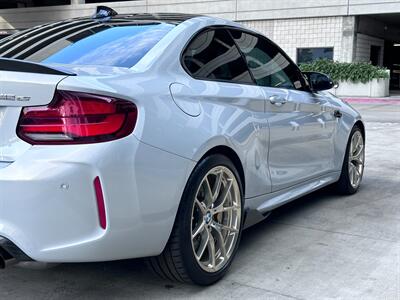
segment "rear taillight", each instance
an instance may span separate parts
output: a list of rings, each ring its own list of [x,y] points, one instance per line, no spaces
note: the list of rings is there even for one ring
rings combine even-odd
[[[118,139],[127,136],[133,132],[137,118],[137,108],[132,102],[111,97],[90,94],[78,92],[57,91],[54,100],[47,106],[26,107],[22,110],[17,129],[18,136],[29,143],[34,144],[77,144],[103,142]]]

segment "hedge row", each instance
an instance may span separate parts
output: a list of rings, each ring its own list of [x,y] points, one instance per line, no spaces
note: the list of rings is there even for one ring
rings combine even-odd
[[[323,73],[331,77],[333,81],[337,82],[340,81],[349,81],[355,83],[366,83],[374,79],[389,78],[390,76],[386,69],[381,67],[374,66],[369,63],[346,63],[336,62],[329,60],[317,60],[317,61],[310,63],[300,65],[300,69],[305,72],[309,71],[319,72]]]

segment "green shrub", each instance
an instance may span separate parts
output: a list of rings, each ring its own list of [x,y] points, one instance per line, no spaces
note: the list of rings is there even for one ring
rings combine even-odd
[[[369,63],[346,63],[336,62],[329,60],[318,60],[311,63],[301,64],[300,69],[305,72],[311,72],[311,71],[324,73],[332,78],[332,80],[336,82],[341,81],[350,81],[354,83],[366,83],[374,79],[389,78],[390,75],[388,74],[387,69],[379,67],[374,66]]]

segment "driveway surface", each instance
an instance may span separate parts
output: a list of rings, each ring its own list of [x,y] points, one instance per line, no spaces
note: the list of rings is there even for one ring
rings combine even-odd
[[[175,298],[221,299],[225,298],[294,299],[400,299],[400,104],[354,104],[363,113],[367,126],[366,168],[363,184],[358,194],[350,197],[339,197],[329,187],[276,210],[268,219],[244,232],[239,252],[228,276],[212,287],[203,288],[173,283],[157,279],[148,271],[141,260],[108,263],[76,264],[60,265],[46,270],[35,270],[13,267],[0,273],[0,299],[65,299],[82,298],[86,299],[111,298]]]

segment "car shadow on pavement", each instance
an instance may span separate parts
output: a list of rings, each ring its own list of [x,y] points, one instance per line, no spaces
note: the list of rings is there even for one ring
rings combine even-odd
[[[294,216],[301,216],[305,211],[314,210],[314,208],[322,205],[323,206],[325,202],[328,202],[340,199],[335,191],[333,186],[328,186],[284,205],[272,211],[270,215],[264,220],[245,230],[242,237],[241,243],[241,247],[245,248],[254,241],[260,238],[265,238],[265,235],[273,229],[273,225],[280,224],[287,224],[287,220],[291,220]]]

